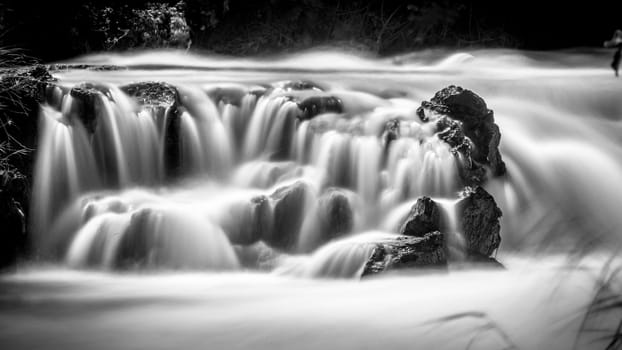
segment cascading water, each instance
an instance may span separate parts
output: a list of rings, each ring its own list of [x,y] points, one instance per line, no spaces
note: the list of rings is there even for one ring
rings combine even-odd
[[[259,348],[375,347],[389,342],[396,348],[411,348],[414,341],[422,348],[507,347],[510,341],[520,348],[569,349],[576,333],[576,318],[562,332],[555,326],[571,307],[585,303],[593,294],[576,288],[593,282],[587,273],[575,272],[559,276],[560,259],[580,250],[612,253],[621,243],[622,218],[616,206],[622,195],[622,157],[620,84],[609,76],[601,53],[574,54],[576,66],[554,64],[556,54],[531,58],[527,52],[479,51],[441,57],[432,65],[413,56],[398,63],[325,52],[302,54],[275,62],[205,58],[164,52],[119,56],[94,56],[77,63],[122,64],[130,69],[104,72],[79,70],[58,71],[59,86],[48,90],[48,101],[41,109],[40,134],[33,189],[34,252],[40,261],[77,270],[53,270],[51,278],[68,279],[83,288],[68,295],[92,301],[99,292],[124,301],[127,292],[159,301],[121,315],[122,327],[104,316],[101,322],[114,332],[155,315],[168,307],[162,300],[200,297],[192,302],[217,308],[219,313],[203,313],[180,306],[175,334],[190,348],[204,344],[182,328],[205,329],[218,348],[245,348],[237,334],[249,334]],[[457,211],[462,182],[457,157],[439,135],[436,123],[422,120],[416,113],[420,103],[448,84],[459,84],[480,94],[494,113],[502,134],[500,148],[508,175],[489,178],[485,185],[503,211],[498,259],[509,268],[503,272],[453,272],[444,276],[429,275],[371,279],[361,285],[345,281],[318,282],[312,279],[359,278],[378,243],[394,240],[416,199],[428,195],[439,205],[451,261],[466,260],[466,244]],[[166,104],[141,100],[125,88],[129,83],[162,79],[176,88]],[[452,318],[440,328],[456,336],[455,341],[438,346],[439,334],[428,321],[450,315],[473,315],[473,310],[485,310],[473,319]],[[308,99],[342,103],[337,108],[308,112],[298,103]],[[47,274],[35,270],[13,278],[19,282],[46,280]],[[284,331],[275,344],[261,340],[270,327]],[[160,272],[147,276],[116,274],[115,270]],[[565,301],[551,306],[545,301],[555,292]],[[163,70],[149,68],[163,62],[182,62]],[[474,328],[478,335],[471,343],[461,335]],[[402,136],[394,140],[386,135],[389,124]],[[150,329],[165,329],[160,320],[145,322]],[[515,330],[508,337],[494,330],[500,327]],[[234,307],[213,306],[211,296]],[[167,347],[152,340],[138,347]],[[239,331],[217,331],[235,326],[241,318]],[[335,62],[329,68],[315,62]],[[331,331],[334,321],[342,331]],[[360,342],[350,341],[358,333]]]
[[[154,110],[138,104],[113,84],[101,84],[91,89],[94,101],[95,130],[89,133],[85,123],[85,101],[74,98],[69,91],[53,94],[53,100],[42,108],[42,143],[37,165],[37,182],[34,193],[36,206],[37,248],[42,255],[65,259],[73,266],[126,266],[121,262],[130,256],[147,266],[204,268],[221,267],[215,260],[208,263],[184,251],[225,235],[229,237],[215,247],[202,247],[216,256],[220,249],[231,250],[230,244],[254,243],[240,240],[240,232],[255,222],[281,221],[272,210],[241,209],[247,213],[231,220],[231,212],[245,204],[228,198],[214,205],[205,205],[213,194],[208,189],[205,197],[184,198],[195,203],[192,207],[175,199],[175,193],[189,188],[235,187],[250,207],[253,196],[267,196],[279,188],[300,180],[307,185],[301,203],[288,202],[281,206],[285,216],[300,216],[299,220],[288,221],[286,227],[267,227],[261,240],[279,234],[277,248],[307,253],[337,237],[328,237],[316,219],[328,202],[320,197],[329,188],[341,188],[349,193],[346,202],[357,222],[339,234],[376,228],[379,220],[396,205],[421,195],[453,196],[459,185],[455,160],[447,144],[438,139],[434,123],[422,123],[415,114],[417,103],[406,99],[381,99],[366,93],[343,93],[346,104],[357,106],[368,105],[367,110],[347,109],[345,113],[324,113],[310,120],[302,119],[302,112],[292,98],[296,96],[321,96],[327,94],[318,88],[292,88],[278,82],[257,98],[251,87],[239,87],[237,104],[215,94],[220,100],[210,99],[209,91],[197,86],[178,87],[178,130],[163,126]],[[178,139],[179,178],[190,177],[195,179],[191,184],[171,183],[166,145],[172,137]],[[405,136],[389,145],[382,137],[385,124],[396,118],[403,118],[398,131]],[[137,199],[128,188],[149,185],[153,190],[142,189],[158,199]],[[62,107],[60,111],[51,106],[58,98]],[[187,244],[174,244],[175,236]],[[268,205],[275,207],[278,200],[273,198]],[[59,188],[68,188],[60,194],[52,191]],[[188,223],[177,225],[186,216]],[[359,257],[356,263],[363,264],[364,258]],[[65,225],[69,216],[72,226]],[[226,261],[223,266],[236,266]]]

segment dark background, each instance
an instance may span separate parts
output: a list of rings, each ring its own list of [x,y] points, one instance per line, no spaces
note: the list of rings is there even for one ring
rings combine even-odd
[[[0,0],[0,48],[20,48],[23,53],[47,61],[57,60],[95,51],[159,47],[189,48],[235,55],[251,55],[302,49],[327,44],[351,46],[384,55],[431,47],[507,47],[536,50],[551,50],[575,47],[602,47],[603,41],[610,39],[614,30],[622,27],[622,2],[590,1],[557,2],[535,1],[439,1],[417,0],[408,1],[388,0],[351,1],[301,0],[222,0],[214,1],[186,0],[182,3],[175,1],[105,0],[79,1],[75,0],[35,2],[27,0]],[[168,21],[180,15],[187,25],[181,39],[172,37]],[[390,26],[383,29],[383,22],[392,14]],[[145,32],[154,32],[145,40]],[[378,34],[384,30],[381,41]]]

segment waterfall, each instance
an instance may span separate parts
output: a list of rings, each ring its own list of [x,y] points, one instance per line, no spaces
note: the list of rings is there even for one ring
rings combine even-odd
[[[204,347],[228,349],[329,348],[537,349],[606,348],[620,321],[620,308],[599,307],[619,300],[622,237],[619,204],[622,193],[622,105],[620,81],[612,76],[603,52],[524,52],[513,50],[474,50],[469,53],[419,52],[394,60],[318,51],[271,59],[221,58],[165,51],[99,55],[76,59],[77,64],[122,64],[128,70],[65,69],[53,72],[57,79],[40,108],[30,209],[24,208],[31,218],[33,258],[0,277],[0,339],[15,348],[195,348]],[[432,108],[417,112],[423,101],[431,102],[436,92],[455,83],[483,97],[501,133],[499,148],[507,172],[498,176],[490,166],[468,168],[467,160],[494,158],[496,154],[469,147],[481,134],[442,120],[446,110]],[[429,273],[416,263],[430,256],[442,256],[445,264]],[[451,144],[469,131],[468,143]],[[484,226],[501,234],[480,236]],[[423,254],[401,255],[401,250],[419,253]]]
[[[416,108],[445,81],[441,73],[430,74],[429,81],[410,81],[400,76],[404,69],[384,65],[383,87],[355,78],[337,81],[318,72],[318,83],[279,80],[280,76],[232,80],[236,73],[187,82],[173,79],[175,95],[166,103],[150,102],[127,91],[123,74],[108,82],[82,84],[68,76],[61,87],[52,88],[40,113],[40,132],[33,191],[34,248],[42,259],[66,261],[70,266],[115,269],[129,261],[145,267],[235,269],[241,266],[239,253],[259,242],[292,259],[309,260],[305,267],[289,269],[303,275],[352,276],[368,252],[366,244],[350,244],[370,231],[394,236],[417,198],[430,195],[440,206],[451,260],[464,260],[465,246],[454,204],[463,185],[457,152],[441,138],[436,122],[419,119]],[[503,248],[509,251],[554,245],[555,237],[596,240],[615,239],[609,231],[622,225],[613,208],[622,188],[614,179],[622,175],[622,150],[611,128],[606,125],[622,108],[616,108],[606,86],[598,94],[566,89],[563,101],[583,100],[592,107],[609,104],[611,108],[585,110],[585,104],[560,107],[547,98],[546,89],[562,89],[559,82],[520,85],[500,84],[499,91],[492,91],[477,75],[483,68],[477,59],[445,59],[436,66],[407,68],[434,73],[452,66],[462,69],[473,90],[480,89],[502,129],[501,149],[509,176],[489,179],[485,185],[504,212],[502,224]],[[588,123],[580,119],[585,112],[598,116]],[[330,210],[339,211],[343,217],[331,218]],[[343,264],[343,272],[330,266]],[[518,67],[531,75],[530,68]]]

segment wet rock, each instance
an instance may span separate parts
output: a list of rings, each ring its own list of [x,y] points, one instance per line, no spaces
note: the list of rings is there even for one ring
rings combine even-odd
[[[272,225],[272,210],[269,198],[265,196],[261,195],[252,198],[248,203],[239,203],[230,208],[230,215],[221,223],[232,244],[250,245],[257,242],[270,233]]]
[[[302,115],[298,117],[303,120],[311,119],[320,114],[327,113],[343,113],[343,105],[341,99],[333,96],[311,96],[298,103],[298,108],[302,111]]]
[[[109,241],[113,235],[117,236],[118,244],[111,250],[112,258],[109,262],[113,268],[120,269],[164,268],[169,269],[211,269],[222,270],[237,267],[239,263],[232,246],[224,233],[220,228],[204,218],[176,210],[172,210],[165,208],[142,208],[132,214],[126,229],[118,233],[114,231],[104,230]],[[104,252],[105,245],[94,244],[89,248]],[[101,265],[106,259],[98,259],[94,264]]]
[[[129,68],[115,65],[103,65],[81,64],[51,64],[47,66],[48,70],[56,72],[58,71],[77,70],[105,71],[111,71],[126,70]]]
[[[83,125],[89,133],[94,133],[97,127],[97,116],[102,107],[100,101],[106,90],[105,87],[90,83],[84,83],[71,88],[70,95],[80,103],[74,104],[72,114],[73,118],[76,118],[81,121]]]
[[[400,234],[407,236],[422,237],[428,233],[431,232],[440,230],[441,224],[441,211],[436,202],[426,196],[418,198],[412,207],[406,219],[403,223],[399,230]]]
[[[168,83],[160,82],[140,82],[129,84],[119,88],[129,96],[133,98],[143,107],[151,110],[160,125],[164,125],[165,129],[165,135],[164,156],[167,173],[168,178],[174,178],[178,176],[180,172],[180,133],[179,104],[179,96],[176,88]]]
[[[129,96],[134,98],[140,104],[146,107],[157,108],[167,108],[176,107],[178,99],[178,94],[176,88],[168,83],[160,82],[140,82],[122,86],[120,89]]]
[[[422,237],[418,237],[398,236],[393,240],[377,243],[365,265],[362,273],[362,277],[373,275],[389,271],[410,268],[446,268],[447,264],[447,257],[445,249],[445,240],[443,235],[437,231],[429,233]]]
[[[297,240],[297,237],[304,219],[306,206],[306,202],[309,190],[308,185],[299,181],[287,186],[281,187],[271,194],[270,198],[272,202],[273,220],[272,230],[263,236],[263,240],[271,246],[281,249],[288,249],[294,246]]]
[[[421,106],[416,112],[423,122],[433,120],[437,121],[438,136],[452,147],[452,151],[457,155],[462,166],[460,174],[467,185],[475,185],[484,182],[486,173],[485,166],[489,167],[493,176],[500,176],[505,174],[506,169],[498,148],[501,135],[498,127],[494,121],[494,112],[488,108],[484,100],[472,91],[452,85],[438,91],[431,100],[422,102]]]
[[[493,197],[481,187],[479,186],[475,188],[467,188],[462,195],[464,197],[457,203],[457,211],[459,220],[466,243],[467,255],[476,256],[490,257],[499,246],[501,241],[500,232],[500,218],[502,214]]]
[[[273,212],[269,197],[262,195],[251,198],[251,222],[252,230],[251,238],[258,240],[268,235],[272,229],[273,221],[272,222]]]
[[[381,137],[383,144],[385,153],[388,152],[389,147],[392,142],[396,140],[400,137],[400,119],[391,119],[385,123],[385,126]]]
[[[307,90],[324,91],[324,89],[317,84],[311,81],[303,80],[299,80],[295,81],[288,81],[282,82],[275,84],[276,87],[282,89],[286,91],[298,91]]]
[[[152,251],[152,247],[156,246],[154,238],[157,235],[149,233],[154,231],[153,218],[159,214],[150,209],[144,209],[132,214],[130,223],[125,232],[120,238],[119,245],[114,262],[114,268],[119,269],[127,269],[139,267],[145,267],[152,263],[150,260],[153,256]]]
[[[330,189],[319,198],[319,203],[318,218],[320,223],[320,227],[323,243],[335,238],[351,232],[354,225],[354,215],[348,197],[342,192],[337,189]]]

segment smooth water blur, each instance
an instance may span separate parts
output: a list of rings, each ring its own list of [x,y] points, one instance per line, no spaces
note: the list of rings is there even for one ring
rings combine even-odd
[[[101,102],[105,124],[91,136],[75,121],[72,97],[58,88],[41,111],[42,127],[34,187],[37,234],[35,242],[39,257],[54,268],[29,267],[0,280],[0,341],[16,348],[86,348],[169,348],[175,346],[224,348],[421,348],[458,349],[473,348],[570,349],[574,343],[580,321],[596,287],[595,277],[606,261],[599,254],[617,254],[622,240],[618,203],[622,195],[622,84],[609,69],[608,51],[546,53],[490,50],[464,53],[429,51],[380,60],[365,56],[321,51],[267,59],[235,59],[168,52],[99,55],[75,59],[72,63],[125,65],[129,70],[104,71],[66,70],[55,73],[64,88],[92,80],[106,87]],[[416,108],[450,83],[472,90],[484,98],[502,132],[500,149],[509,174],[485,185],[502,209],[501,246],[496,258],[509,268],[503,271],[453,271],[445,275],[405,275],[355,282],[376,241],[393,237],[418,195],[432,195],[442,206],[454,258],[459,259],[464,244],[455,224],[453,205],[459,187],[453,156],[434,134],[434,128],[415,117]],[[262,244],[234,244],[237,235],[255,222],[250,200],[299,181],[305,183],[304,221],[293,235],[297,245],[289,252]],[[173,83],[181,92],[181,180],[167,181],[164,141],[167,135],[163,116],[140,106],[118,90],[121,85],[146,79]],[[342,188],[354,213],[352,233],[326,242],[313,222],[323,193],[334,186]],[[290,123],[300,112],[287,96],[339,96],[344,106],[344,114],[325,113],[308,122]],[[381,136],[386,121],[400,117],[400,133],[411,137],[395,140],[385,152]],[[284,91],[282,81],[303,79],[314,82],[325,91]],[[130,257],[146,245],[154,247],[145,266],[133,270],[122,257]],[[577,252],[588,256],[580,268],[568,267]],[[225,90],[240,102],[233,104],[217,96]],[[275,199],[269,197],[267,215],[274,215]],[[116,268],[129,269],[130,273],[115,273]],[[250,91],[270,91],[260,97]]]
[[[209,274],[201,273],[114,274],[36,268],[0,278],[0,344],[12,349],[123,348],[147,349],[194,348],[227,349],[352,349],[371,348],[406,349],[537,349],[566,350],[574,347],[585,310],[594,295],[600,260],[588,261],[570,268],[564,258],[550,257],[540,260],[536,267],[521,260],[507,259],[508,271],[464,271],[443,275],[416,275],[374,279],[359,283],[343,280],[326,280],[296,279],[262,273]],[[607,340],[594,340],[612,331],[620,314],[614,310],[586,323],[586,327],[603,333],[586,333],[578,338],[577,349],[605,349]]]

